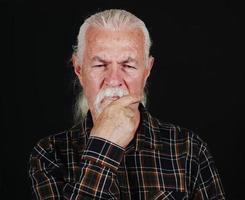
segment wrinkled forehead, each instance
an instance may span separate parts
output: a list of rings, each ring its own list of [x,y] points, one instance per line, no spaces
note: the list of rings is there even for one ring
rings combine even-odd
[[[86,45],[110,46],[115,45],[128,46],[126,45],[131,46],[135,48],[144,48],[144,35],[141,29],[137,28],[121,28],[117,30],[112,30],[104,28],[99,28],[92,26],[91,26],[86,30],[85,41]]]
[[[91,57],[95,54],[100,57],[106,59],[111,56],[115,55],[121,59],[125,59],[129,57],[135,58],[135,57],[144,55],[144,35],[141,29],[137,28],[121,28],[117,30],[112,30],[105,28],[100,28],[91,26],[86,30],[85,41],[85,54],[89,54]]]

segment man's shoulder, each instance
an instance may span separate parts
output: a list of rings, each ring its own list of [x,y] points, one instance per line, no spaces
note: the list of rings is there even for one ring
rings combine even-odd
[[[198,133],[189,128],[187,128],[177,124],[164,121],[161,120],[157,118],[150,116],[150,122],[147,128],[152,129],[152,132],[154,132],[155,137],[158,141],[162,143],[162,141],[168,142],[172,142],[180,144],[193,144],[199,147],[206,146],[206,142],[200,137]]]
[[[156,118],[151,117],[150,122],[147,127],[148,132],[152,133],[152,134],[147,135],[151,137],[145,139],[149,144],[153,145],[156,150],[165,155],[172,155],[179,156],[183,158],[190,154],[194,160],[198,161],[200,154],[208,149],[207,144],[204,140],[202,140],[200,136],[192,130],[188,128],[178,125],[174,123],[165,122]]]
[[[50,152],[56,149],[61,149],[59,150],[65,149],[67,145],[75,145],[80,142],[84,140],[82,139],[86,137],[85,136],[80,126],[74,126],[65,130],[54,133],[40,139],[36,144],[34,148],[39,148]]]

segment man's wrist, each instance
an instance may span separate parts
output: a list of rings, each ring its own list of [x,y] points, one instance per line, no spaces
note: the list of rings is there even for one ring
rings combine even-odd
[[[91,160],[91,161],[103,166],[108,167],[114,171],[118,171],[117,170],[123,157],[125,149],[122,147],[106,139],[94,136],[91,136],[88,140],[87,146],[83,153],[82,158],[82,159],[87,160]]]

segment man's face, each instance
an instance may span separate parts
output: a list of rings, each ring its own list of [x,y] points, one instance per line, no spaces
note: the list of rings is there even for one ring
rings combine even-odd
[[[128,93],[142,98],[145,84],[153,63],[153,58],[151,57],[145,61],[144,42],[144,35],[140,29],[128,29],[126,28],[115,31],[93,27],[89,27],[86,33],[85,46],[83,57],[82,64],[75,64],[75,71],[78,76],[88,102],[92,115],[97,115],[95,105],[95,103],[98,93],[109,88],[114,88],[123,90],[125,94]],[[102,109],[112,101],[116,100],[118,96],[105,98],[97,102]]]

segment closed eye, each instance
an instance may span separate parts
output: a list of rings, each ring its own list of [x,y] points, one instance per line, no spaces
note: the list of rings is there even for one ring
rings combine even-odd
[[[100,65],[94,65],[91,67],[105,67],[107,65],[103,64],[98,64]]]
[[[138,69],[136,67],[129,65],[122,65],[125,67],[131,69]]]

